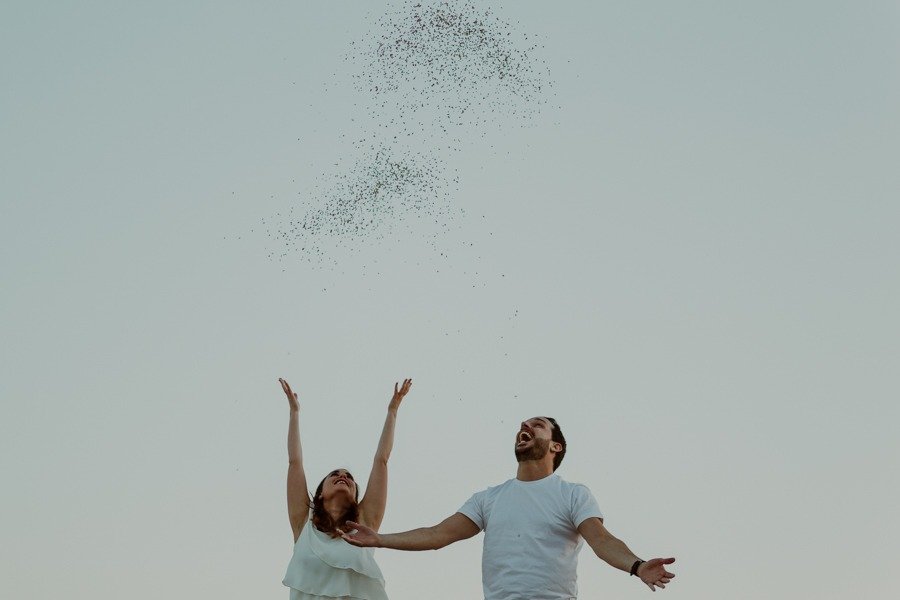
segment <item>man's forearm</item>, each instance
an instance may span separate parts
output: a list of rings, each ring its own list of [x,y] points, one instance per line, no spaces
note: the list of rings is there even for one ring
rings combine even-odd
[[[457,512],[435,526],[416,529],[400,533],[390,534],[379,534],[368,526],[354,522],[349,522],[350,526],[356,528],[342,534],[346,542],[363,547],[380,547],[407,551],[434,550],[442,548],[457,541],[470,538],[477,534],[481,530],[469,517]]]
[[[640,560],[627,546],[624,542],[609,533],[604,538],[602,543],[598,544],[593,548],[596,555],[603,560],[612,566],[628,573],[635,561]]]
[[[378,539],[378,546],[385,548],[410,551],[431,550],[441,549],[453,541],[440,534],[434,527],[429,527],[411,530],[406,532],[391,534],[379,534]]]

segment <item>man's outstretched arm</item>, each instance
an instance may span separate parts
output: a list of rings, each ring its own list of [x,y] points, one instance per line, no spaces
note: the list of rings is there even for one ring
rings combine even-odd
[[[626,572],[630,571],[635,562],[641,561],[623,542],[611,534],[605,527],[601,519],[594,517],[585,520],[578,526],[578,531],[591,547],[597,556],[612,566]],[[675,575],[666,570],[664,566],[674,562],[675,558],[655,558],[646,561],[642,561],[635,574],[654,592],[656,587],[664,589]]]
[[[353,545],[364,547],[379,547],[410,551],[429,550],[439,549],[457,541],[470,538],[479,533],[480,529],[472,520],[460,513],[456,513],[437,525],[394,534],[380,534],[371,529],[359,523],[347,521],[347,529],[342,534],[343,539]]]

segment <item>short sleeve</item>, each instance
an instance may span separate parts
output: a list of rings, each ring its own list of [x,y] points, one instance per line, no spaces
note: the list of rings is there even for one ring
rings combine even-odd
[[[572,523],[576,529],[588,518],[596,517],[603,520],[603,515],[596,500],[590,490],[584,485],[578,484],[574,486],[572,493]]]
[[[462,514],[474,522],[478,526],[479,530],[484,530],[486,521],[484,513],[484,498],[485,492],[483,491],[472,495],[457,512]]]

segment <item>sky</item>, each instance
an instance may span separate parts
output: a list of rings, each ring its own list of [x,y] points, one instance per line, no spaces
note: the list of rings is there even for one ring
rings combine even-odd
[[[371,41],[374,22],[398,2],[8,2],[0,6],[0,270],[0,473],[0,597],[15,598],[288,598],[282,579],[293,546],[285,502],[287,404],[276,379],[285,376],[300,395],[305,466],[311,482],[342,465],[364,482],[395,380],[414,378],[400,411],[383,532],[432,525],[456,511],[471,494],[515,476],[513,441],[520,421],[539,414],[557,418],[569,442],[561,477],[590,486],[604,512],[606,526],[642,557],[675,556],[676,580],[662,593],[667,599],[893,598],[889,567],[900,559],[900,438],[897,434],[900,344],[900,169],[900,8],[892,1],[478,3],[540,42],[535,54],[549,73],[548,100],[534,116],[469,134],[443,159],[459,178],[449,195],[456,216],[444,231],[410,218],[328,265],[293,251],[273,261],[274,241],[262,225],[315,204],[317,186],[347,154],[347,136],[372,98],[353,86],[347,53]],[[480,536],[434,553],[376,552],[392,600],[480,598]],[[644,598],[650,591],[584,550],[579,565],[580,598]]]

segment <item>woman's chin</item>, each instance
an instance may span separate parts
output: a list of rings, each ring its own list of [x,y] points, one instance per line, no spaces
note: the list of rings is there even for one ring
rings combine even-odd
[[[330,498],[346,498],[354,501],[355,497],[353,491],[349,488],[342,486],[338,486],[331,491]]]

